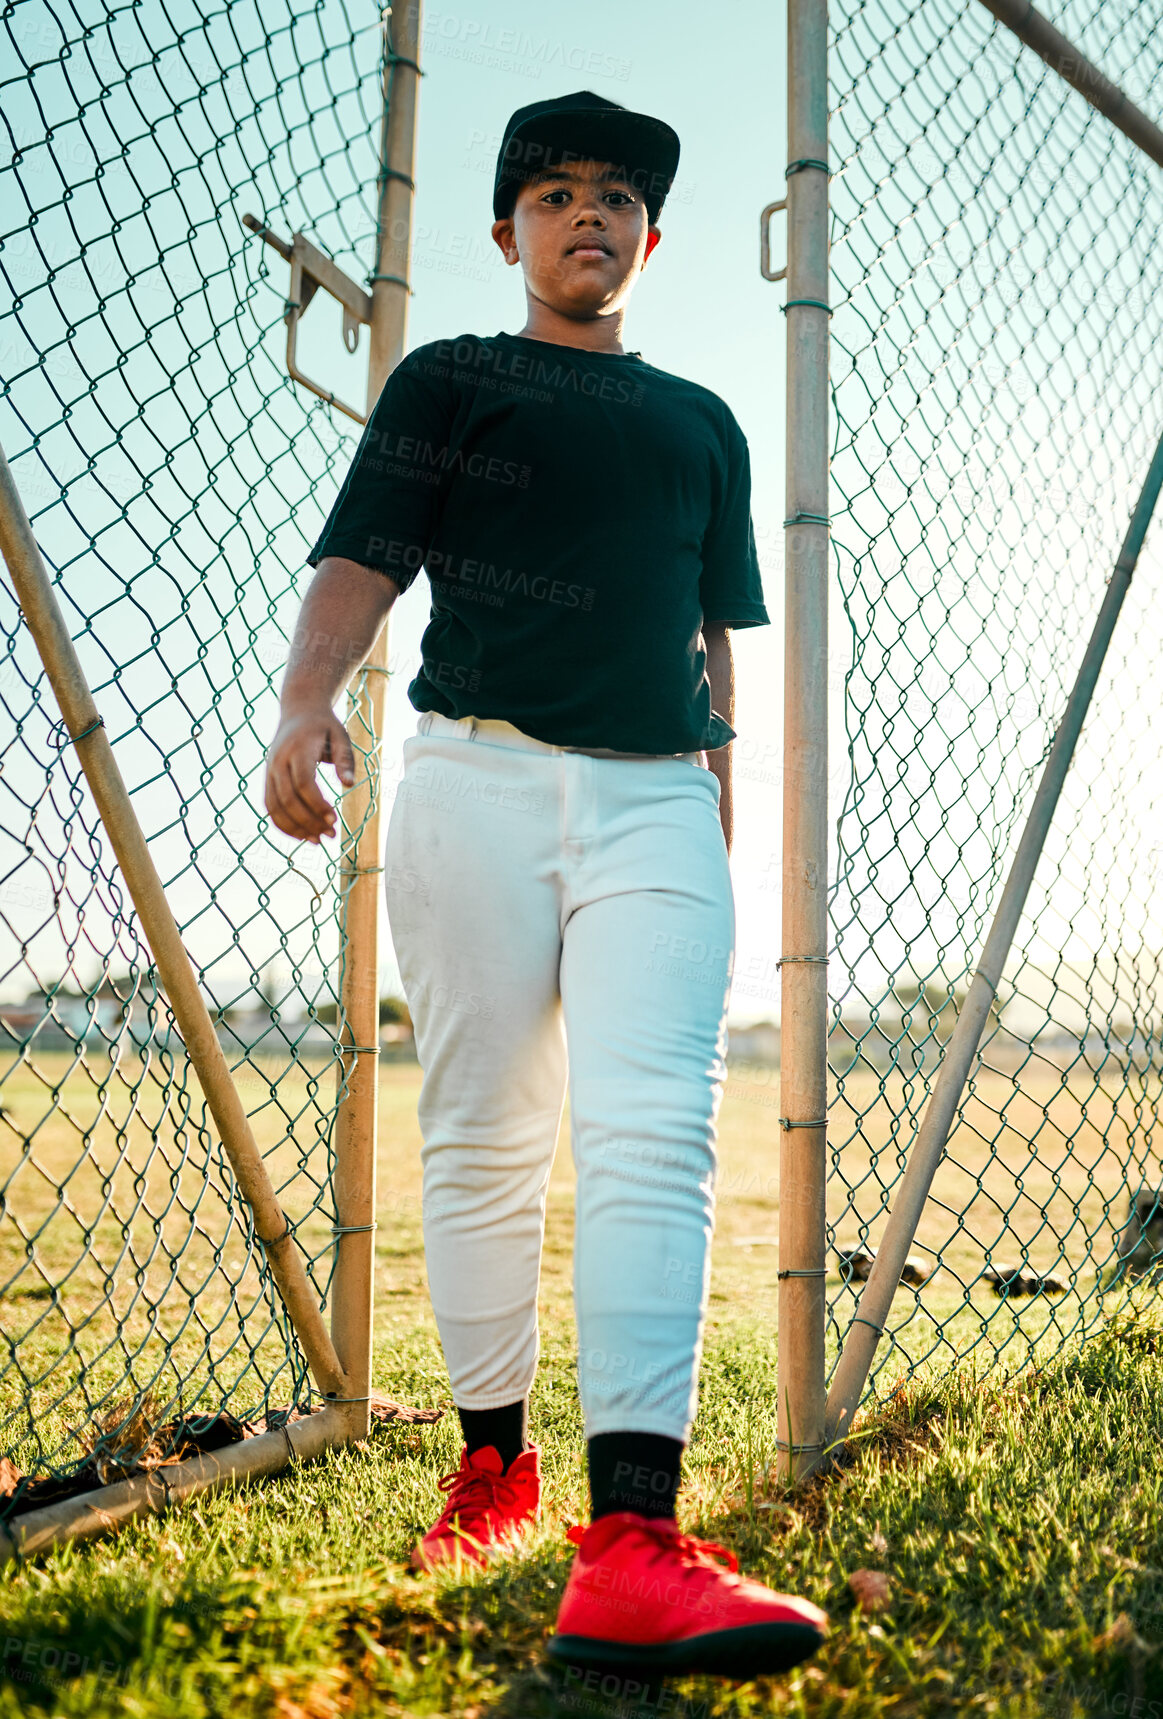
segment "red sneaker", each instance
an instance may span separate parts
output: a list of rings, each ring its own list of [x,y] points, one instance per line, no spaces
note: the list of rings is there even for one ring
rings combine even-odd
[[[680,1533],[675,1522],[623,1512],[600,1517],[586,1529],[571,1529],[569,1536],[579,1547],[563,1596],[554,1637],[546,1644],[549,1655],[561,1664],[607,1671],[631,1671],[664,1676],[705,1673],[743,1680],[788,1669],[814,1653],[824,1639],[828,1616],[808,1601],[774,1592],[758,1582],[738,1575],[738,1560],[726,1548]]]
[[[535,1446],[522,1453],[505,1469],[497,1448],[488,1445],[469,1456],[466,1444],[462,1449],[459,1469],[442,1477],[438,1484],[449,1496],[441,1516],[412,1551],[410,1563],[413,1569],[424,1570],[459,1557],[484,1568],[491,1556],[516,1542],[520,1532],[536,1518],[540,1500],[539,1450]]]

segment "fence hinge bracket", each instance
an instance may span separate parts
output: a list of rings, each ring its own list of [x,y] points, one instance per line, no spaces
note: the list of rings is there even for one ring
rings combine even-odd
[[[353,354],[358,347],[360,325],[371,324],[372,298],[300,232],[288,243],[251,214],[242,216],[243,224],[275,249],[290,265],[290,286],[284,314],[287,330],[286,367],[290,377],[359,423],[366,423],[367,416],[312,380],[298,367],[296,357],[297,331],[300,320],[320,286],[341,305],[343,311],[342,336],[346,350]]]

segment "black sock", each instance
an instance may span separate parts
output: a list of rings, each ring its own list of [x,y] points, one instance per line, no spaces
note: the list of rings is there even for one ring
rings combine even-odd
[[[518,1455],[528,1448],[528,1397],[508,1406],[481,1410],[457,1409],[469,1455],[490,1445],[496,1448],[506,1469]]]
[[[591,1496],[591,1520],[622,1510],[650,1517],[674,1518],[684,1445],[678,1440],[648,1432],[614,1432],[596,1435],[588,1440],[588,1462]]]

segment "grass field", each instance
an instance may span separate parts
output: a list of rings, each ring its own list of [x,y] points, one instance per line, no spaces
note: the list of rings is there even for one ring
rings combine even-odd
[[[1105,1713],[1163,1719],[1163,1469],[1163,1339],[1152,1302],[1135,1318],[1123,1314],[1081,1351],[1069,1342],[1039,1378],[916,1377],[889,1400],[851,1467],[791,1499],[772,1480],[777,1130],[774,1081],[747,1069],[733,1077],[723,1104],[718,1219],[699,1420],[689,1454],[682,1525],[733,1547],[744,1568],[826,1606],[834,1632],[816,1662],[785,1679],[737,1687],[697,1679],[653,1692],[595,1690],[549,1677],[540,1657],[572,1553],[563,1530],[586,1514],[571,1297],[572,1174],[565,1130],[551,1187],[542,1290],[543,1361],[532,1406],[547,1479],[545,1523],[524,1554],[487,1575],[463,1581],[407,1574],[407,1552],[440,1505],[436,1479],[455,1463],[460,1441],[452,1413],[432,1428],[386,1427],[367,1443],[245,1494],[209,1498],[110,1540],[66,1551],[4,1577],[0,1719],[10,1714],[273,1715],[278,1719],[329,1719],[366,1713],[530,1714],[723,1713],[1071,1715]],[[1042,1264],[1047,1209],[1101,1230],[1103,1194],[1092,1165],[1054,1166],[1015,1130],[1001,1153],[983,1151],[972,1175],[982,1206],[952,1241],[951,1270],[897,1300],[898,1343],[918,1346],[944,1325],[946,1341],[1006,1340],[1013,1368],[1035,1349],[1056,1347],[1072,1316],[1062,1302],[1006,1304],[959,1284],[997,1220],[1007,1155],[1025,1154],[1012,1231]],[[422,1269],[415,1067],[395,1064],[384,1070],[377,1254],[376,1384],[417,1405],[451,1404]],[[58,1114],[36,1139],[45,1172],[18,1181],[26,1224],[51,1210],[53,1177],[76,1152],[78,1128],[114,1149],[74,1096],[71,1122]],[[893,1602],[875,1616],[854,1609],[846,1577],[863,1567],[889,1575]],[[119,1174],[133,1191],[133,1146],[123,1141],[118,1167],[76,1179],[71,1197],[78,1212]],[[949,1235],[957,1184],[947,1182],[927,1217],[921,1243],[936,1249]],[[4,1088],[12,1125],[44,1097],[22,1074]],[[51,1276],[68,1267],[68,1233],[50,1224],[41,1244]],[[206,1323],[218,1318],[228,1279],[219,1273],[192,1298]],[[269,1132],[263,1141],[291,1174],[296,1148]],[[948,1175],[964,1177],[974,1130],[964,1130]],[[881,1394],[905,1374],[899,1351],[888,1353]],[[1042,1232],[1023,1237],[1016,1226],[1040,1201]],[[19,1263],[20,1247],[5,1224],[0,1261]],[[125,1306],[126,1327],[148,1329],[142,1306]],[[138,1256],[158,1226],[139,1212]],[[1001,1108],[1006,1081],[973,1101]],[[143,1138],[157,1151],[158,1119],[142,1118]],[[1110,1125],[1092,1097],[1085,1127]],[[850,1155],[853,1172],[890,1143]],[[27,1341],[48,1355],[56,1339],[46,1332]],[[1058,1097],[1057,1134],[1072,1126]],[[279,1100],[293,1114],[300,1100],[288,1089]],[[18,1299],[5,1319],[28,1318]]]
[[[1153,1719],[1163,1710],[1163,1475],[1163,1335],[1154,1317],[1120,1323],[1043,1373],[983,1390],[964,1378],[933,1393],[901,1392],[847,1469],[789,1499],[765,1476],[771,1441],[772,1340],[762,1330],[719,1332],[707,1346],[701,1413],[689,1455],[682,1525],[732,1546],[746,1570],[825,1605],[833,1630],[818,1659],[784,1678],[740,1685],[690,1678],[644,1695],[636,1687],[591,1689],[548,1672],[541,1655],[572,1554],[563,1530],[584,1511],[580,1423],[566,1330],[550,1332],[534,1405],[547,1485],[544,1524],[520,1555],[470,1580],[409,1575],[402,1566],[414,1536],[436,1512],[438,1475],[454,1463],[458,1436],[449,1418],[430,1429],[385,1428],[369,1442],[241,1495],[208,1497],[111,1540],[67,1550],[4,1578],[0,1715],[272,1716],[276,1719],[336,1719],[342,1715],[645,1715],[947,1715],[977,1713],[1059,1719],[1102,1713]],[[442,1367],[425,1318],[398,1312],[393,1340],[377,1356],[399,1394],[423,1401],[443,1396]],[[871,1567],[890,1581],[888,1608],[867,1615],[854,1607],[846,1578]]]
[[[4,1079],[0,1179],[8,1184],[0,1224],[0,1282],[9,1281],[5,1323],[29,1374],[46,1373],[35,1394],[42,1429],[80,1411],[62,1395],[69,1368],[44,1371],[64,1351],[70,1325],[100,1387],[114,1387],[131,1349],[139,1388],[157,1372],[193,1406],[211,1356],[219,1378],[237,1382],[232,1406],[247,1407],[282,1365],[283,1343],[262,1300],[252,1243],[227,1197],[229,1180],[219,1167],[205,1177],[207,1138],[198,1127],[200,1105],[133,1061],[113,1073],[94,1058],[88,1075],[55,1052]],[[917,1245],[924,1261],[941,1267],[919,1293],[902,1287],[894,1311],[890,1371],[931,1358],[938,1367],[975,1345],[1014,1361],[1051,1347],[1101,1316],[1101,1275],[1109,1269],[1126,1203],[1126,1179],[1163,1181],[1157,1150],[1146,1151],[1139,1131],[1158,1098],[1136,1105],[1116,1077],[1077,1072],[1067,1087],[1047,1063],[1031,1062],[1018,1077],[997,1070],[979,1074],[922,1222]],[[720,1166],[710,1335],[745,1316],[770,1329],[776,1318],[778,1207],[778,1069],[733,1064],[720,1119]],[[864,1066],[847,1075],[832,1114],[830,1210],[841,1243],[878,1238],[923,1094],[921,1082]],[[382,1072],[377,1255],[378,1330],[385,1337],[426,1307],[422,1247],[416,1064],[396,1062]],[[327,1166],[319,1141],[334,1088],[334,1071],[321,1063],[275,1080],[261,1069],[248,1071],[241,1088],[279,1193],[325,1284],[331,1236],[321,1189]],[[548,1329],[569,1320],[573,1195],[567,1112],[550,1191],[542,1307]],[[979,1276],[985,1265],[1027,1263],[1068,1282],[1065,1296],[1000,1303]],[[855,1290],[842,1286],[831,1261],[832,1349],[855,1308]],[[291,1387],[284,1367],[274,1395]]]

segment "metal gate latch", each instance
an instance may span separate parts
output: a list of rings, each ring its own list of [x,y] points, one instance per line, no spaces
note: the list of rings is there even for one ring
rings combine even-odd
[[[358,347],[360,325],[371,325],[372,298],[301,233],[295,233],[289,244],[251,214],[242,216],[243,224],[275,249],[290,265],[290,288],[284,314],[287,330],[286,367],[290,377],[362,425],[368,417],[319,385],[299,369],[295,359],[298,323],[320,286],[343,307],[342,336],[346,350],[353,354]]]
[[[764,280],[776,283],[787,276],[787,265],[774,273],[771,268],[770,239],[770,221],[773,214],[787,209],[787,197],[764,206],[760,218],[760,272]]]

